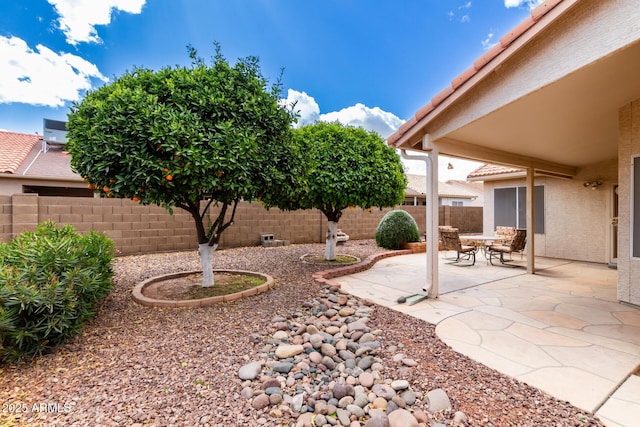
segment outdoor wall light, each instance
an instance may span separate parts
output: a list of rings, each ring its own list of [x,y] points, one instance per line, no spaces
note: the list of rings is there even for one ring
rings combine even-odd
[[[452,163],[450,161],[447,166],[447,169],[452,170],[450,169],[454,169],[454,167]]]
[[[590,188],[593,190],[597,190],[597,188],[601,186],[604,183],[600,180],[597,180],[593,181],[588,181],[584,182],[583,186],[586,188]]]

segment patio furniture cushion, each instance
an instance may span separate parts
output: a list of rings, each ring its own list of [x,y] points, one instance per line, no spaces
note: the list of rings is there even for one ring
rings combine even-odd
[[[499,259],[502,265],[505,263],[504,254],[506,253],[510,254],[515,253],[522,253],[525,247],[526,243],[526,229],[517,229],[515,235],[511,241],[510,245],[502,244],[497,244],[491,245],[487,247],[487,252],[489,256],[489,261],[493,266],[493,259]]]
[[[457,259],[453,262],[458,262],[462,259],[471,260],[473,266],[475,263],[475,255],[477,251],[477,247],[474,245],[463,245],[460,240],[457,230],[441,229],[440,234],[443,250],[455,250],[457,253]]]
[[[495,245],[490,245],[490,250],[497,252],[511,253],[512,252],[511,247],[511,245],[497,244],[493,244]]]
[[[498,226],[495,233],[496,237],[496,242],[505,245],[509,245],[517,233],[517,229],[514,227]]]

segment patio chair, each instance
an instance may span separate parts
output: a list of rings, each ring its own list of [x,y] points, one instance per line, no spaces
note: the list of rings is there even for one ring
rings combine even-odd
[[[456,251],[457,256],[454,262],[456,263],[463,259],[472,261],[471,265],[475,265],[475,255],[477,251],[477,247],[474,245],[463,245],[460,240],[457,230],[445,230],[441,229],[440,234],[443,250],[447,251],[452,250]]]
[[[515,236],[517,231],[516,227],[498,226],[495,233],[496,237],[496,242],[505,245],[509,245]]]
[[[505,264],[508,260],[504,259],[504,254],[523,253],[526,243],[526,229],[518,229],[510,244],[497,244],[489,245],[486,249],[491,266],[496,264],[492,263],[494,259],[499,259],[501,264]]]

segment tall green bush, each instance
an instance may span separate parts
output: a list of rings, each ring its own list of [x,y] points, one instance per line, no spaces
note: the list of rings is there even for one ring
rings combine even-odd
[[[377,245],[384,248],[391,249],[399,249],[403,243],[412,242],[417,242],[420,240],[419,229],[414,219],[410,214],[403,210],[393,210],[385,214],[378,225],[375,237]]]
[[[102,234],[93,231],[81,236],[70,224],[59,228],[53,222],[46,222],[39,225],[34,232],[23,232],[8,243],[0,245],[0,357],[1,361],[16,360],[35,356],[46,352],[79,333],[84,323],[93,316],[96,303],[109,292],[112,286],[114,246],[112,241]]]

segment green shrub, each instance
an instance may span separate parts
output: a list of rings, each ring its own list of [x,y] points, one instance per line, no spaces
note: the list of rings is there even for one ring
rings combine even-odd
[[[391,249],[399,249],[403,243],[420,241],[420,237],[418,227],[414,219],[410,214],[403,210],[393,210],[385,214],[378,225],[375,237],[377,245],[384,248]]]
[[[101,233],[91,231],[85,235],[79,235],[71,225],[57,227],[50,221],[39,225],[35,232],[23,232],[7,244],[0,244],[0,357],[1,361],[16,360],[35,356],[46,352],[79,333],[85,321],[93,316],[96,303],[107,294],[113,284],[111,280],[113,273],[111,264],[114,254],[114,243]]]

